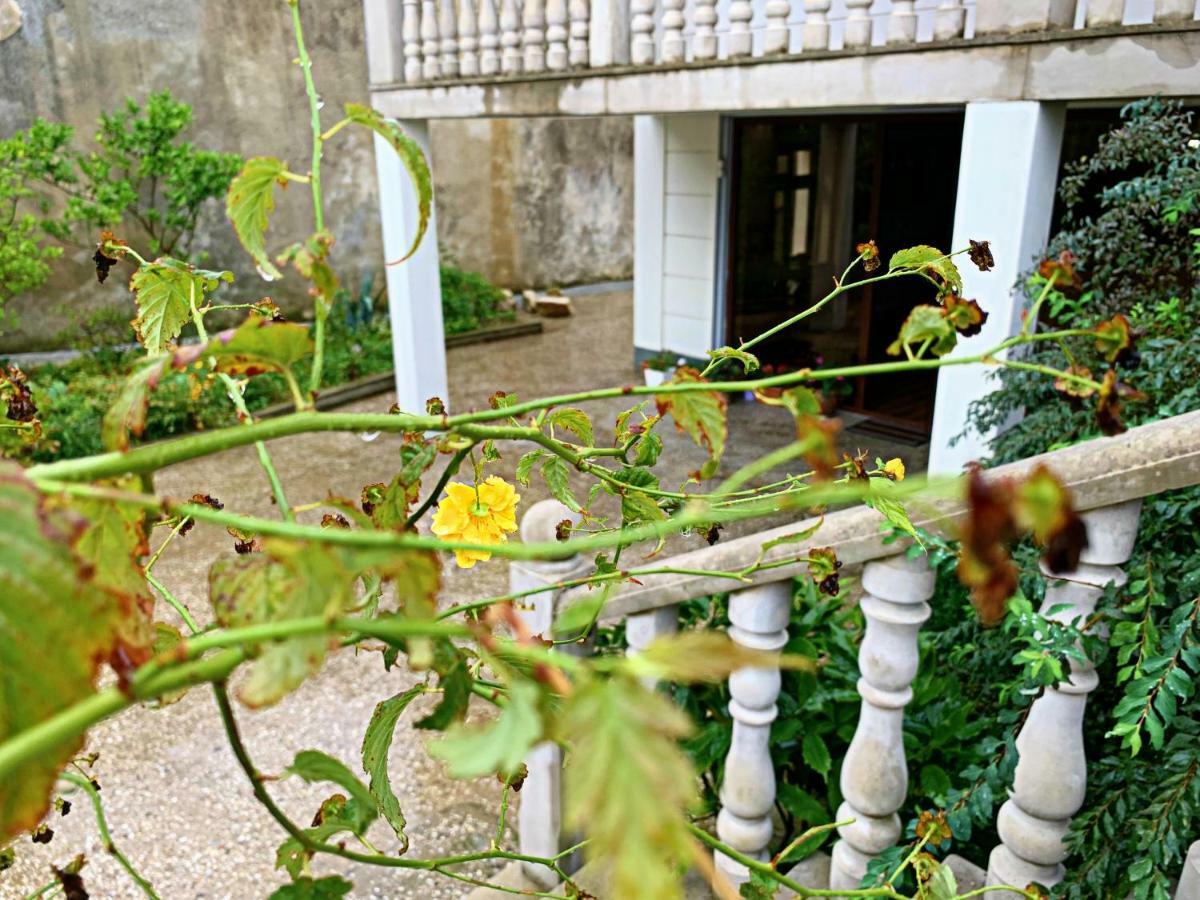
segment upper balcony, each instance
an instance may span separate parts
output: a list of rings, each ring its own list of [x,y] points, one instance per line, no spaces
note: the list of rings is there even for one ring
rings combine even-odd
[[[1187,96],[1200,94],[1200,29],[1194,0],[790,0],[365,0],[372,89],[376,107],[400,119],[846,109],[955,105],[977,100],[1111,101],[1153,94]]]

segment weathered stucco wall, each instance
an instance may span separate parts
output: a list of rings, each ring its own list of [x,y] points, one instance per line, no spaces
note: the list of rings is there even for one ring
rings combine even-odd
[[[74,125],[80,138],[91,137],[99,111],[167,87],[194,108],[195,122],[187,137],[198,145],[241,154],[278,156],[305,172],[309,155],[308,111],[285,2],[235,0],[18,0],[22,27],[0,45],[0,136],[8,136],[40,116]],[[627,119],[570,121],[548,120],[436,123],[432,138],[441,240],[451,259],[515,286],[587,282],[630,275],[632,247],[632,140]],[[327,224],[338,237],[334,259],[345,283],[355,289],[364,274],[380,269],[380,236],[372,142],[367,135],[344,129],[327,147],[323,170]],[[66,253],[56,264],[51,282],[39,293],[13,302],[20,326],[0,334],[0,350],[42,349],[89,309],[122,304],[133,310],[122,277],[98,286],[89,268],[90,247]],[[305,32],[330,125],[344,101],[368,101],[361,0],[323,0],[304,4]],[[287,308],[306,303],[304,284],[293,275],[270,286],[257,277],[225,220],[221,204],[213,203],[196,249],[210,252],[210,264],[233,269],[239,275],[232,294],[248,300],[269,294]],[[282,191],[267,239],[270,247],[281,247],[311,232],[311,209],[305,191]]]
[[[439,188],[439,234],[443,257],[461,266],[487,273],[498,283],[512,287],[567,285],[613,279],[632,277],[633,173],[632,119],[625,117],[570,119],[508,119],[437,121],[430,124],[435,179]]]

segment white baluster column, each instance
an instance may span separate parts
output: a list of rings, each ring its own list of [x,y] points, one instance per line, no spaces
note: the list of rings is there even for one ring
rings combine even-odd
[[[1196,19],[1196,5],[1194,0],[1154,0],[1154,22],[1188,22]]]
[[[526,72],[544,71],[546,67],[545,33],[544,28],[546,23],[545,8],[545,0],[524,0],[522,19],[524,28],[522,41],[523,51],[523,67]]]
[[[945,0],[937,8],[934,15],[934,39],[939,41],[962,37],[965,21],[965,7],[957,0]]]
[[[787,0],[767,0],[765,7],[765,12],[767,24],[763,34],[763,54],[785,53],[789,50],[790,36],[788,21],[791,11],[791,3]]]
[[[844,32],[843,45],[848,48],[859,48],[869,46],[871,42],[872,24],[868,11],[873,0],[846,0],[847,16],[844,26]]]
[[[685,59],[685,43],[683,35],[684,18],[683,14],[684,0],[663,0],[662,32],[661,49],[663,62],[678,62]]]
[[[403,8],[401,0],[370,0],[364,3],[364,32],[368,63],[369,84],[374,85],[390,84],[400,80],[403,72]]]
[[[802,50],[825,50],[829,48],[830,38],[830,30],[828,18],[828,13],[831,7],[831,0],[804,0],[805,17],[802,35]]]
[[[420,0],[403,0],[404,76],[406,82],[413,83],[421,81],[423,73],[421,50],[421,25]]]
[[[501,68],[503,73],[519,73],[522,67],[520,10],[516,0],[500,0],[500,22],[502,51]]]
[[[694,31],[692,37],[692,57],[696,60],[713,59],[717,58],[717,38],[715,32],[715,25],[717,21],[716,0],[694,0],[693,13]]]
[[[627,655],[634,656],[644,651],[656,638],[666,635],[674,634],[678,631],[679,619],[679,606],[671,605],[628,616],[625,623],[627,650]],[[646,679],[646,688],[653,689],[657,682],[653,679]]]
[[[479,64],[479,71],[481,75],[493,75],[499,73],[501,68],[499,47],[500,41],[499,24],[496,11],[495,0],[478,0],[478,26],[480,35],[479,42],[480,51]]]
[[[562,784],[563,750],[551,740],[535,745],[525,758],[528,774],[522,790],[518,818],[521,853],[531,856],[554,857],[575,842],[564,830]],[[583,576],[591,570],[590,561],[578,556],[555,561],[513,561],[509,570],[510,592],[515,593],[551,585]],[[543,500],[532,505],[521,519],[520,532],[522,543],[554,541],[557,523],[566,518],[578,523],[580,517],[556,500]],[[534,594],[520,601],[519,615],[532,634],[549,638],[563,592],[559,589]],[[525,874],[548,891],[560,882],[558,876],[544,865],[522,863]],[[558,645],[558,652],[581,653],[582,649],[575,645]],[[578,866],[579,860],[571,857],[560,864],[569,872]]]
[[[630,10],[632,14],[631,27],[630,57],[633,64],[638,65],[652,64],[655,60],[655,50],[653,37],[655,0],[630,0]]]
[[[456,78],[459,73],[459,68],[456,11],[455,6],[456,0],[438,0],[439,6],[439,27],[441,55],[441,76],[447,78]]]
[[[1111,27],[1121,25],[1124,16],[1125,0],[1088,0],[1086,12],[1086,27]]]
[[[570,23],[569,30],[569,49],[568,58],[569,66],[573,68],[584,67],[588,65],[590,56],[589,41],[589,26],[590,12],[588,0],[569,0],[568,11]]]
[[[1086,760],[1083,743],[1083,718],[1088,694],[1098,685],[1098,677],[1091,663],[1070,660],[1070,677],[1035,700],[1015,744],[1019,754],[1012,792],[997,815],[997,830],[1002,841],[989,857],[987,885],[1010,885],[1021,888],[1033,881],[1051,887],[1062,880],[1067,849],[1063,841],[1073,816],[1084,803],[1086,788]],[[1136,500],[1082,514],[1091,544],[1083,553],[1079,567],[1060,581],[1050,574],[1041,612],[1045,615],[1053,607],[1066,604],[1067,610],[1048,617],[1064,622],[1085,621],[1092,614],[1108,583],[1123,584],[1126,578],[1119,566],[1130,558],[1136,538],[1141,500]],[[997,892],[988,896],[1010,900],[1021,896],[1013,892]]]
[[[859,722],[842,766],[840,785],[845,800],[835,816],[838,820],[854,819],[855,823],[838,829],[840,840],[832,847],[830,888],[838,889],[858,887],[871,859],[898,839],[902,830],[897,812],[907,795],[907,768],[903,742],[903,710],[912,697],[911,684],[919,667],[918,634],[921,625],[932,613],[927,601],[934,592],[935,576],[923,557],[911,560],[902,555],[864,565],[862,584],[865,594],[860,604],[868,625],[859,653],[860,678],[857,687],[862,699]]]
[[[776,701],[782,685],[779,668],[744,668],[733,672],[729,682],[731,698],[729,710],[733,720],[732,744],[726,760],[724,780],[720,790],[721,809],[717,821],[717,834],[722,841],[750,857],[765,859],[773,828],[771,814],[775,799],[776,784],[769,746],[770,727],[777,714]],[[729,609],[731,624],[729,635],[737,643],[757,650],[778,651],[785,645],[792,598],[791,580],[746,588],[731,594]],[[749,873],[744,866],[718,853],[715,858],[716,864],[734,883],[746,882]]]
[[[477,53],[478,43],[478,31],[475,0],[461,0],[458,19],[459,71],[463,77],[473,77],[480,74],[479,58]]]
[[[913,43],[916,39],[917,17],[914,6],[914,0],[893,0],[887,23],[887,43],[892,45]]]
[[[546,68],[553,70],[565,70],[568,66],[567,31],[567,0],[546,0]]]
[[[752,35],[749,28],[753,13],[753,6],[750,0],[731,0],[728,13],[730,25],[727,40],[727,53],[730,58],[752,55],[753,46]]]
[[[437,0],[422,0],[421,30],[423,63],[422,77],[426,80],[431,80],[439,78],[441,74]]]

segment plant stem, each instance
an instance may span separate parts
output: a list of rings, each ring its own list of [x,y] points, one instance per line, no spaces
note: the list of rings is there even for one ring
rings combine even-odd
[[[271,488],[273,498],[284,521],[294,521],[294,517],[278,475],[264,441],[260,440],[255,442],[255,446],[261,468],[264,470]],[[255,420],[246,406],[242,389],[238,382],[225,373],[218,374],[226,389],[226,393],[243,423],[243,427],[253,427]],[[290,381],[294,386],[294,378]]]
[[[406,530],[414,527],[428,509],[435,503],[450,480],[458,471],[462,463],[476,445],[472,443],[458,451],[446,466],[437,483],[419,507],[406,519],[405,526]]]
[[[125,870],[146,896],[152,900],[160,900],[151,883],[136,870],[128,859],[116,846],[110,834],[98,791],[91,781],[73,772],[65,771],[59,774],[59,778],[74,785],[88,794],[93,807],[97,823],[97,828],[105,851],[112,855]]]
[[[180,616],[193,635],[198,634],[201,630],[185,605],[180,601],[147,569],[144,574],[147,581]]]

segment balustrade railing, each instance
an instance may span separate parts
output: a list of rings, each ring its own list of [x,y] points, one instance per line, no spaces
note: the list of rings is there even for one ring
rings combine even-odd
[[[404,39],[397,45],[398,60],[389,52],[378,65],[372,60],[372,81],[416,83],[630,65],[643,67],[833,51],[859,51],[875,45],[897,50],[907,45],[994,38],[1007,34],[1105,28],[1154,22],[1169,26],[1196,18],[1194,0],[1030,0],[1019,5],[999,0],[539,0],[368,0],[368,28],[391,29]],[[390,43],[368,35],[375,47]]]
[[[909,558],[904,542],[884,543],[879,514],[862,506],[828,514],[808,544],[833,548],[848,570],[861,565],[862,607],[867,626],[859,651],[861,713],[841,770],[842,804],[837,819],[855,821],[840,828],[831,854],[829,883],[809,886],[838,889],[857,886],[873,856],[898,841],[908,780],[903,737],[904,712],[918,665],[918,632],[929,614],[935,579],[921,556]],[[1200,483],[1200,411],[991,470],[985,478],[1020,476],[1045,463],[1068,488],[1087,528],[1089,544],[1075,572],[1049,578],[1043,611],[1064,621],[1087,620],[1107,584],[1125,580],[1121,567],[1132,554],[1142,497]],[[1087,697],[1099,680],[1089,662],[1073,662],[1068,679],[1035,700],[1016,742],[1020,755],[1010,796],[996,816],[1000,842],[986,862],[988,884],[1056,884],[1063,876],[1064,834],[1083,802],[1086,783],[1083,724]],[[729,681],[732,736],[715,828],[722,841],[751,857],[765,859],[772,832],[775,780],[768,740],[782,681],[778,668],[746,668],[734,672]],[[629,653],[641,652],[657,636],[677,630],[679,604],[689,599],[728,590],[728,579],[700,574],[650,574],[612,594],[600,621],[625,621]],[[798,561],[757,572],[754,584],[732,592],[729,604],[730,638],[746,647],[776,651],[786,643],[794,577],[805,572],[805,562]],[[573,843],[561,832],[560,750],[547,744],[533,753],[520,809],[521,847],[530,854],[551,855]],[[783,543],[760,556],[764,543],[816,524],[808,521],[722,542],[661,562],[674,573],[740,570],[762,558],[766,562],[801,559],[811,546]],[[585,559],[512,564],[512,590],[558,584],[589,568]],[[548,635],[555,613],[589,589],[549,590],[534,596],[523,615],[532,631]],[[522,521],[523,540],[549,540],[567,510],[551,500],[533,505]],[[921,527],[942,530],[965,513],[959,501],[939,501],[913,520]],[[1200,844],[1189,857],[1176,900],[1196,900],[1200,893]],[[745,880],[748,872],[734,860],[718,855],[715,865],[736,882]],[[552,874],[534,869],[527,874],[551,888]]]

